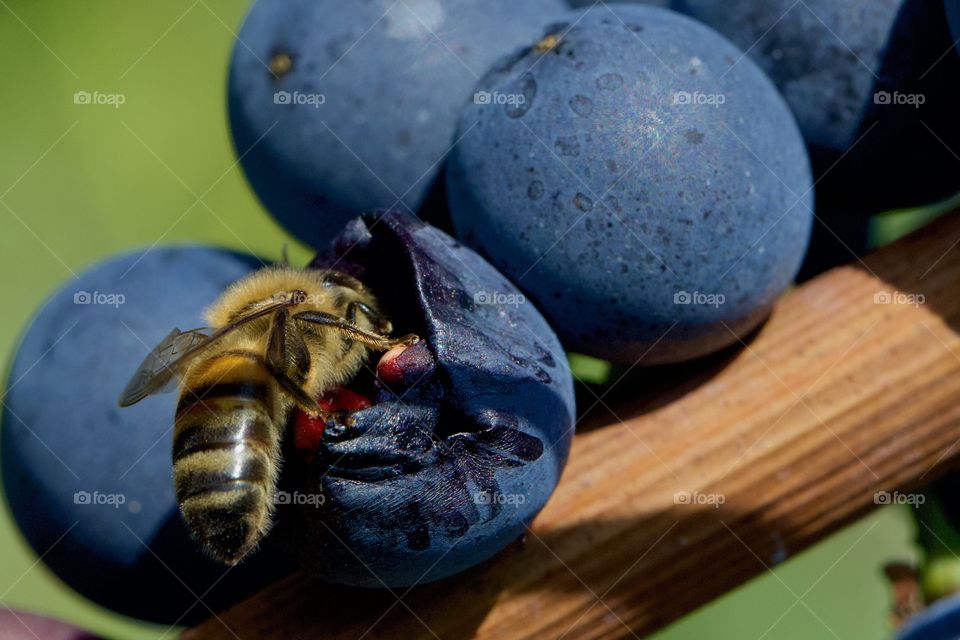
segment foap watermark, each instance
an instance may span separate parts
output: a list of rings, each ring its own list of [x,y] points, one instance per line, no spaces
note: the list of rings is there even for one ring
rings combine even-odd
[[[674,293],[674,304],[679,305],[687,305],[710,306],[717,308],[725,303],[725,295],[718,293],[708,293],[696,291],[690,292],[682,290]]]
[[[474,502],[478,505],[504,505],[519,506],[526,502],[526,494],[518,494],[494,492],[486,490],[474,493]]]
[[[126,496],[121,493],[102,493],[98,491],[89,492],[87,491],[79,491],[74,494],[74,504],[81,505],[90,505],[95,506],[108,505],[118,509],[122,505],[126,503]]]
[[[685,491],[680,491],[674,494],[674,504],[679,505],[689,505],[712,506],[717,509],[726,502],[726,498],[724,494],[716,493],[702,493],[698,491],[691,492]]]
[[[491,305],[518,306],[525,303],[526,299],[524,295],[519,293],[510,293],[479,291],[474,296],[474,302],[478,305]]]
[[[105,93],[98,91],[89,92],[87,91],[79,91],[73,94],[73,100],[74,104],[88,106],[110,106],[117,108],[126,103],[126,96],[122,93]]]
[[[287,505],[310,506],[317,508],[325,504],[325,495],[321,493],[302,493],[298,491],[291,492],[283,491],[278,491],[273,499],[276,505]]]
[[[691,92],[685,91],[676,91],[673,97],[673,104],[678,105],[711,106],[717,108],[726,103],[726,98],[725,94],[719,93],[705,93],[698,91]]]
[[[877,505],[909,505],[914,507],[918,507],[926,502],[926,496],[921,493],[903,493],[896,491],[892,492],[884,491],[879,491],[874,494],[874,503]]]
[[[521,93],[510,94],[506,93],[482,91],[479,91],[474,94],[473,102],[477,105],[507,105],[516,107],[526,104],[526,96]]]
[[[302,291],[295,291],[293,292],[279,292],[272,295],[271,299],[274,304],[296,304],[300,305],[307,304],[320,304],[327,303],[331,298],[330,294],[326,293],[309,293]]]
[[[874,93],[874,104],[879,105],[910,106],[918,108],[926,102],[925,94],[915,93],[917,94],[898,92],[879,91]]]
[[[920,293],[908,293],[897,291],[879,291],[874,294],[874,304],[883,305],[902,305],[918,307],[925,304],[925,295]]]
[[[316,93],[305,93],[298,91],[291,92],[285,91],[276,91],[273,97],[274,104],[281,105],[303,105],[312,106],[317,109],[326,103],[326,98],[324,94]]]
[[[90,292],[81,290],[74,293],[73,300],[75,305],[102,305],[118,307],[125,304],[125,295],[121,293],[107,293],[96,291]]]

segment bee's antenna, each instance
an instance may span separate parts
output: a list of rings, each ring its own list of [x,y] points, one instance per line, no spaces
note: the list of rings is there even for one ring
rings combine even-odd
[[[288,250],[288,243],[284,242],[282,245],[281,264],[284,266],[289,267],[290,265]]]

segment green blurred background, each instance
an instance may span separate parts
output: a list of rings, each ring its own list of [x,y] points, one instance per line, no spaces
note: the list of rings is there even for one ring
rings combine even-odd
[[[307,249],[286,235],[261,208],[235,163],[224,110],[226,73],[235,32],[247,5],[246,0],[91,0],[64,2],[0,0],[0,53],[5,61],[0,104],[0,267],[3,277],[4,313],[0,314],[0,354],[8,364],[24,326],[46,297],[90,265],[111,254],[157,243],[200,242],[252,252],[270,258],[279,258],[283,243],[290,243],[292,261],[302,264],[309,256]],[[843,639],[875,640],[887,636],[888,591],[880,568],[890,559],[915,559],[915,526],[906,507],[889,507],[864,520],[658,634],[657,640],[705,637],[803,639],[832,636],[827,627]],[[114,638],[171,638],[173,630],[136,623],[90,604],[54,578],[24,542],[5,508],[0,518],[0,604],[54,615]],[[877,239],[887,241],[933,214],[905,213],[886,217],[874,230]],[[124,95],[124,105],[76,105],[73,94],[79,91]]]

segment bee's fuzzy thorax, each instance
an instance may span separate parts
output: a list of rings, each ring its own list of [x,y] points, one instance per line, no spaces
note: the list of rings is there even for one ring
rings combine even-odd
[[[251,303],[269,299],[281,293],[299,289],[313,295],[322,290],[321,271],[306,270],[285,266],[271,266],[254,272],[244,278],[233,283],[205,312],[204,316],[209,326],[217,328],[227,325],[238,311]]]

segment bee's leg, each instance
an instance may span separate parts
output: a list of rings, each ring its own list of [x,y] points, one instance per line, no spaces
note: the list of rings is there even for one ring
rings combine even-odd
[[[326,419],[330,418],[332,414],[321,409],[317,401],[309,396],[302,387],[287,376],[274,374],[274,377],[283,391],[287,392],[300,408],[311,414],[321,416]]]
[[[373,324],[378,332],[385,334],[389,334],[392,330],[392,324],[380,313],[358,299],[349,303],[346,308],[345,318],[351,325],[356,325],[357,313],[359,311],[363,313]]]
[[[280,308],[273,317],[266,352],[265,363],[268,370],[283,390],[287,392],[302,409],[318,415],[323,414],[316,399],[310,397],[302,387],[310,367],[310,354],[295,324],[292,320],[286,308]]]
[[[386,352],[396,346],[416,344],[419,340],[418,336],[411,334],[395,339],[361,329],[343,319],[324,312],[314,311],[303,311],[291,316],[294,320],[311,323],[338,331],[359,342],[373,349]]]

